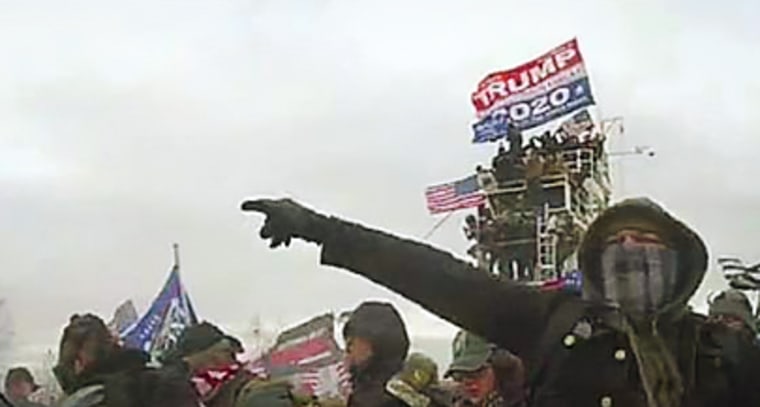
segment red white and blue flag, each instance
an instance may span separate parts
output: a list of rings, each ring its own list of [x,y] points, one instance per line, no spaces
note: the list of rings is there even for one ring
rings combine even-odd
[[[477,207],[485,203],[485,197],[480,189],[476,174],[464,179],[449,183],[428,187],[425,193],[427,203],[427,207],[431,214],[455,211],[456,210]]]
[[[507,136],[508,130],[507,123],[520,130],[528,130],[542,125],[595,103],[591,90],[589,79],[577,41],[573,39],[553,49],[547,53],[515,68],[492,73],[481,80],[471,98],[478,119],[473,125],[473,143],[493,142]]]
[[[260,359],[249,364],[246,369],[276,379],[287,379],[298,393],[326,397],[346,398],[350,389],[350,376],[342,361],[343,355],[334,338],[334,315],[330,313],[319,316],[280,333],[274,346]]]
[[[121,337],[126,347],[142,350],[156,357],[160,357],[163,353],[172,348],[186,327],[196,324],[198,319],[188,295],[180,278],[179,269],[175,264],[164,286],[146,313],[137,323],[121,333]]]
[[[581,294],[582,290],[582,274],[578,271],[572,271],[559,278],[537,282],[535,285],[538,287],[540,291],[564,291],[577,294]]]

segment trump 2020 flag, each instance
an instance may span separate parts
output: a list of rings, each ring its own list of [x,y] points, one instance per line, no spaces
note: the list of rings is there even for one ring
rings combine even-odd
[[[164,286],[148,310],[139,321],[122,336],[125,346],[142,350],[156,356],[160,356],[174,345],[186,327],[196,324],[198,320],[188,295],[185,290],[180,278],[179,270],[176,265],[172,270]]]

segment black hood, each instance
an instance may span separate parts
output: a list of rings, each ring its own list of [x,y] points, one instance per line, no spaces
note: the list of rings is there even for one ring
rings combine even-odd
[[[678,266],[674,296],[660,312],[665,313],[678,309],[683,309],[702,281],[707,268],[708,256],[706,246],[700,237],[690,228],[670,215],[658,204],[646,198],[636,198],[625,200],[607,209],[591,224],[584,237],[579,250],[579,265],[583,275],[583,295],[587,299],[601,298],[602,274],[600,269],[601,254],[607,235],[625,225],[640,219],[661,227],[663,238],[672,244],[678,255]]]
[[[364,302],[352,314],[349,320],[345,325],[343,331],[344,338],[353,337],[360,337],[369,341],[373,348],[374,355],[369,366],[362,370],[374,370],[384,366],[392,374],[399,370],[407,356],[409,348],[409,338],[404,323],[396,309],[390,303],[372,302]]]

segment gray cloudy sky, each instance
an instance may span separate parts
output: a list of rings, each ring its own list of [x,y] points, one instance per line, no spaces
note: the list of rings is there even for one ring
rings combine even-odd
[[[132,296],[143,310],[163,282],[170,264],[170,242],[181,243],[186,284],[202,316],[239,331],[257,314],[274,324],[291,323],[323,310],[351,308],[367,297],[397,301],[416,334],[451,333],[452,328],[388,291],[344,272],[317,267],[317,248],[300,244],[286,251],[271,252],[254,235],[262,219],[243,216],[237,208],[245,196],[291,195],[317,208],[409,236],[422,236],[435,221],[424,209],[423,187],[462,176],[491,156],[495,146],[471,146],[469,94],[485,73],[519,64],[577,35],[604,115],[626,117],[624,146],[651,145],[659,151],[655,159],[635,158],[618,165],[622,195],[652,195],[703,233],[713,255],[731,253],[760,261],[760,250],[754,240],[760,230],[760,194],[753,184],[758,173],[760,89],[758,2],[666,1],[404,1],[312,0],[52,1],[0,1],[0,214],[0,293],[11,301],[18,344],[55,344],[63,323],[72,312],[91,310],[108,315],[119,301]],[[463,254],[465,247],[458,214],[431,238],[434,244]],[[721,277],[713,272],[701,293],[720,287]]]

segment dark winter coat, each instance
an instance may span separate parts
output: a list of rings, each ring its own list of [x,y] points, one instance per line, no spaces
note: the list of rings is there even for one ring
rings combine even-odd
[[[147,355],[140,351],[125,349],[117,349],[108,357],[92,368],[78,376],[69,389],[69,405],[65,400],[63,405],[79,406],[79,403],[71,403],[77,392],[83,389],[101,387],[97,390],[98,396],[89,400],[101,399],[94,404],[86,404],[90,406],[107,407],[198,407],[197,398],[188,383],[179,376],[169,376],[161,375],[158,371],[145,366],[148,360]]]
[[[406,406],[403,402],[388,393],[385,389],[386,384],[394,374],[401,370],[409,348],[409,341],[405,326],[399,314],[389,303],[367,302],[362,304],[353,312],[351,317],[344,327],[344,337],[362,337],[371,343],[373,351],[373,356],[364,367],[352,369],[352,393],[348,401],[348,407],[399,407]]]
[[[358,273],[415,301],[434,313],[517,354],[525,363],[529,373],[533,406],[647,406],[633,351],[618,322],[623,316],[596,308],[593,303],[559,292],[547,293],[509,281],[497,280],[447,253],[426,245],[330,217],[318,230],[310,226],[309,234],[322,245],[321,262]],[[683,406],[728,406],[758,405],[758,386],[751,386],[748,378],[760,377],[755,373],[760,365],[754,362],[757,352],[738,342],[731,333],[706,324],[704,318],[688,312],[686,303],[701,282],[707,266],[707,254],[704,246],[695,233],[657,207],[643,201],[632,201],[613,207],[594,222],[583,243],[580,260],[584,275],[584,286],[592,292],[600,286],[598,264],[604,230],[620,214],[642,216],[664,225],[672,235],[679,253],[678,294],[652,322],[671,349],[684,380],[685,392]],[[394,365],[357,379],[360,392],[353,401],[352,406],[384,405],[379,400],[388,401],[379,385],[399,365]]]

